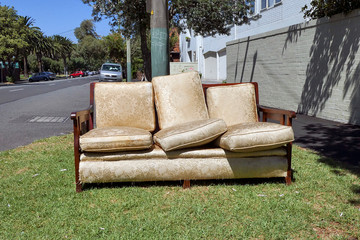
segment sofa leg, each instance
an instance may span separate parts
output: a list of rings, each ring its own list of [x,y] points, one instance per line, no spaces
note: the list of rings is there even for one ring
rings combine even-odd
[[[80,183],[76,183],[76,191],[77,193],[82,192],[82,184]]]
[[[191,188],[190,187],[190,180],[184,180],[183,183],[183,189]]]
[[[290,170],[287,171],[287,176],[285,177],[286,185],[291,185],[292,181],[292,171]]]

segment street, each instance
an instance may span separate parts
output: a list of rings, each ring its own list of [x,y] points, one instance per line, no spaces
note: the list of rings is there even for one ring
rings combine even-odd
[[[31,143],[36,140],[52,136],[66,134],[72,132],[72,123],[70,119],[71,112],[87,108],[89,104],[89,86],[90,82],[97,81],[99,76],[91,76],[91,77],[57,80],[45,82],[38,82],[18,84],[0,87],[0,151],[11,149]]]

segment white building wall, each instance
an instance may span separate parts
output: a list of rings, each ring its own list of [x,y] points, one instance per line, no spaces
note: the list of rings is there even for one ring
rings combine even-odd
[[[309,4],[311,0],[282,0],[279,4],[264,10],[260,10],[261,0],[255,0],[255,12],[250,23],[239,26],[233,26],[230,35],[217,35],[214,37],[204,37],[198,36],[196,37],[189,31],[180,35],[180,42],[185,41],[186,36],[190,38],[190,43],[186,44],[181,44],[180,50],[182,55],[190,51],[196,51],[197,60],[184,57],[181,57],[181,61],[187,61],[198,62],[198,68],[203,77],[209,79],[226,80],[226,51],[223,57],[223,52],[226,47],[226,43],[233,40],[255,35],[300,23],[305,22],[301,9],[305,4]],[[209,70],[209,66],[205,65],[209,62],[213,64],[213,59],[206,60],[207,56],[213,58],[214,54],[208,54],[209,52],[213,52],[217,53],[217,60],[218,64],[215,72]]]
[[[217,53],[215,52],[206,52],[208,53],[204,54],[205,64],[205,71],[203,74],[203,78],[208,79],[215,79],[217,78],[213,76],[216,76],[217,72]]]

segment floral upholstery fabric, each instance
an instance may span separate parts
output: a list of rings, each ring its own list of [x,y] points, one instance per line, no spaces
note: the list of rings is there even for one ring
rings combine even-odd
[[[158,132],[154,136],[154,142],[166,151],[169,151],[177,149],[199,146],[206,144],[212,141],[225,132],[226,132],[227,128],[225,122],[221,119],[208,119],[206,120],[199,120],[181,124],[168,128],[164,128]]]
[[[152,82],[154,90],[156,107],[158,116],[159,128],[162,129],[171,127],[180,124],[193,121],[207,119],[209,118],[200,78],[197,72],[191,72],[174,75],[162,76],[153,78]]]
[[[226,86],[209,87],[206,92],[207,96],[207,104],[210,118],[221,118],[226,122],[227,126],[231,126],[236,124],[250,122],[257,122],[258,118],[256,102],[255,88],[253,84],[249,83],[244,83],[246,84],[241,84]]]
[[[159,159],[143,159],[115,161],[81,161],[79,169],[80,181],[84,183],[115,182],[142,181],[182,180],[187,179],[193,180],[208,179],[223,179],[246,178],[257,178],[280,177],[285,177],[287,172],[287,161],[286,156],[270,156],[272,157],[240,158],[203,158],[199,159],[185,158],[178,158],[169,160]]]
[[[99,128],[117,126],[124,126],[140,128],[151,132],[155,130],[156,125],[154,100],[152,84],[149,82],[140,82],[128,83],[123,82],[119,83],[97,83],[94,90],[95,98],[95,106],[96,126]]]
[[[89,161],[120,161],[124,160],[135,161],[140,159],[145,160],[157,159],[159,160],[182,159],[202,159],[217,158],[215,159],[224,158],[247,158],[256,157],[279,156],[286,156],[286,149],[283,147],[267,150],[260,151],[246,152],[233,152],[225,150],[221,148],[215,147],[205,147],[182,149],[166,152],[157,145],[153,145],[150,149],[145,150],[133,151],[127,151],[107,153],[95,152],[85,152],[81,154],[80,159],[82,162]]]
[[[253,151],[265,150],[267,149],[276,148],[290,142],[294,141],[294,133],[292,127],[278,124],[274,123],[264,122],[256,122],[252,123],[244,123],[235,125],[228,127],[228,131],[216,140],[217,145],[227,150],[236,152]]]
[[[80,146],[82,151],[97,152],[110,152],[123,151],[136,150],[149,149],[153,145],[152,136],[150,132],[142,129],[130,127],[106,127],[102,128],[97,128],[90,131],[80,137]]]

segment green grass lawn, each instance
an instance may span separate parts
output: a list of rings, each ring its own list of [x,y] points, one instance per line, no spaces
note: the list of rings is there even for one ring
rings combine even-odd
[[[72,135],[68,135],[41,140],[27,146],[8,151],[0,152],[0,239],[317,239],[360,239],[360,187],[359,174],[352,173],[344,168],[335,168],[325,163],[322,157],[310,151],[295,146],[293,154],[294,183],[288,187],[281,181],[246,181],[242,180],[193,182],[192,188],[186,190],[182,189],[180,182],[166,183],[103,185],[87,185],[82,193],[75,193],[72,139]]]

